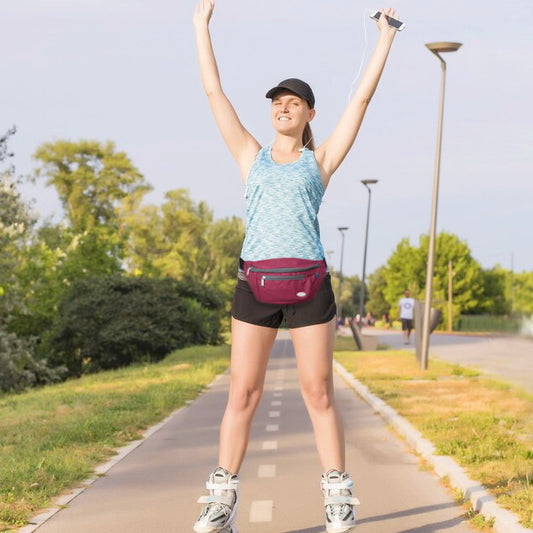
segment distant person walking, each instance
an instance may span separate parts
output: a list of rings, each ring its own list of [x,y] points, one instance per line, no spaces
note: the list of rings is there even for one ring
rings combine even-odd
[[[276,134],[272,144],[263,147],[244,127],[222,88],[209,30],[209,24],[214,8],[214,0],[202,0],[197,4],[194,20],[201,78],[213,115],[227,147],[237,162],[245,188],[247,207],[246,233],[242,249],[232,310],[231,380],[228,401],[221,425],[218,466],[210,475],[206,484],[210,494],[201,500],[206,504],[194,526],[196,533],[235,533],[239,486],[238,473],[246,452],[252,419],[261,398],[269,355],[279,327],[284,320],[289,328],[295,350],[302,393],[314,430],[316,444],[323,469],[321,485],[325,500],[326,524],[328,533],[346,533],[355,526],[353,483],[346,471],[343,426],[335,403],[332,364],[336,308],[329,274],[324,260],[317,215],[327,184],[354,143],[367,108],[380,79],[396,32],[382,16],[377,24],[380,34],[376,47],[359,84],[331,136],[316,149],[309,124],[316,115],[314,94],[308,83],[296,78],[285,79],[265,94],[271,101],[270,119]],[[249,76],[251,68],[262,66],[253,64],[240,66],[243,76]],[[290,35],[284,35],[287,55],[291,56]],[[292,23],[303,23],[304,12]],[[394,17],[392,8],[384,12]],[[295,55],[294,63],[297,67],[300,59]]]
[[[404,344],[409,344],[411,332],[413,328],[413,317],[415,300],[410,296],[410,292],[407,288],[404,292],[404,297],[399,300],[398,308],[398,312],[401,322],[404,339]]]

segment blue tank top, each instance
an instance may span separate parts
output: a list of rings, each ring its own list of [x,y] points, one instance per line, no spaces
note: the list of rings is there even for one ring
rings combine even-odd
[[[271,147],[267,146],[259,151],[251,168],[246,184],[245,196],[247,204],[247,216],[245,237],[240,257],[247,261],[254,261],[277,258],[297,258],[319,260],[324,258],[324,251],[320,239],[320,232],[318,220],[318,212],[325,191],[314,154],[311,150],[305,148],[297,161],[285,164],[278,164],[271,158]]]

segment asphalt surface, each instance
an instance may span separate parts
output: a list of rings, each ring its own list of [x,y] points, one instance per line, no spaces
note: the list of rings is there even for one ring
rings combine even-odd
[[[229,377],[226,373],[195,401],[172,416],[145,440],[119,461],[115,461],[110,469],[37,528],[24,528],[42,533],[189,533],[200,509],[197,498],[205,493],[204,481],[217,462],[218,430],[228,391]],[[254,419],[247,456],[241,472],[241,502],[238,523],[240,533],[324,533],[323,503],[319,485],[321,470],[315,448],[311,425],[300,395],[292,345],[285,332],[280,332],[270,359],[263,399]],[[346,425],[347,467],[356,484],[355,494],[361,501],[358,511],[357,533],[467,533],[473,531],[463,518],[464,510],[455,503],[452,495],[434,474],[420,467],[419,461],[401,440],[388,430],[382,418],[348,386],[341,377],[336,376],[336,397]]]

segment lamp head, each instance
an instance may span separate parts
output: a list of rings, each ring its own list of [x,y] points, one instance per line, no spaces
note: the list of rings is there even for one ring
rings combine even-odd
[[[362,182],[365,186],[375,184],[379,181],[376,179],[364,179],[366,180],[361,180],[361,184]]]
[[[462,45],[462,43],[452,42],[435,42],[431,43],[427,43],[425,46],[433,53],[438,55],[440,53],[457,51]]]
[[[343,231],[347,230],[350,228],[348,227],[338,227],[337,229],[342,232]]]

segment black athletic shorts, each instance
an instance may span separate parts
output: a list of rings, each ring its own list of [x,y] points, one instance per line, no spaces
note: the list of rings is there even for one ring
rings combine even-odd
[[[336,314],[336,308],[330,274],[327,274],[313,299],[295,304],[289,305],[282,305],[259,302],[255,297],[247,281],[239,278],[235,291],[231,313],[235,319],[260,326],[275,328],[285,325],[289,328],[295,328],[325,323],[333,319]]]
[[[408,319],[402,318],[401,320],[402,326],[402,330],[412,330],[413,328],[413,321],[412,319]]]

